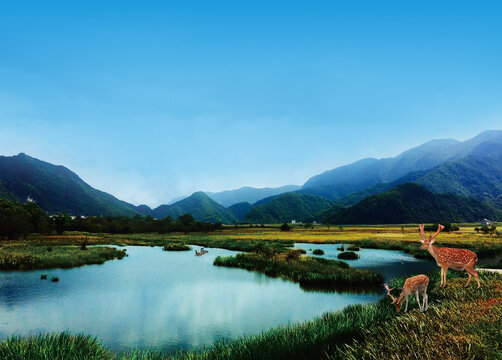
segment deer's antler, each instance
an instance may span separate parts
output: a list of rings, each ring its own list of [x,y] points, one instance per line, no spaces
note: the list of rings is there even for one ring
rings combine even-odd
[[[395,288],[390,289],[388,285],[385,283],[384,282],[384,286],[387,291],[388,296],[392,299],[392,300],[394,303],[396,299],[391,293],[391,291]]]
[[[419,225],[420,233],[420,234],[423,240],[421,240],[422,244],[425,240],[426,242],[426,236],[424,232],[424,225],[422,224]]]
[[[439,224],[438,225],[438,229],[435,234],[429,237],[429,242],[432,244],[433,241],[432,241],[441,231],[441,230],[445,228],[443,225]]]

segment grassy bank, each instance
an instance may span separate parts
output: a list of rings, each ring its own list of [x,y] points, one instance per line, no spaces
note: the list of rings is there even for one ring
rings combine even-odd
[[[465,276],[460,272],[451,272],[447,289],[439,288],[440,278],[437,270],[431,277],[429,288],[429,310],[426,314],[419,313],[415,300],[410,298],[410,312],[397,314],[389,299],[385,298],[375,304],[350,306],[339,312],[329,313],[311,321],[278,327],[254,336],[240,338],[232,341],[218,343],[198,351],[180,353],[172,356],[156,351],[138,351],[126,354],[114,355],[96,343],[94,339],[77,336],[71,342],[67,334],[28,338],[12,338],[0,344],[0,358],[37,360],[42,359],[63,359],[56,356],[46,358],[45,354],[71,354],[65,358],[84,359],[156,360],[165,359],[216,360],[246,360],[267,358],[271,360],[320,359],[435,359],[499,359],[502,355],[501,342],[502,276],[491,273],[481,273],[482,288],[478,291],[473,285],[464,290]],[[390,286],[401,287],[405,279],[394,279]],[[23,357],[17,354],[30,354]]]
[[[3,245],[0,249],[0,270],[26,270],[52,268],[68,268],[81,266],[89,264],[101,264],[108,260],[116,259],[120,259],[127,255],[125,251],[109,247],[89,247],[85,250],[81,250],[80,246],[73,245],[57,246],[29,245],[17,245],[9,244]]]
[[[252,271],[258,271],[273,277],[278,277],[305,285],[318,285],[338,287],[378,287],[383,281],[383,276],[372,271],[350,268],[348,264],[340,261],[302,256],[298,250],[291,250],[286,252],[273,255],[268,255],[257,253],[238,254],[231,257],[217,257],[214,261],[214,265],[220,266],[241,268]]]
[[[158,234],[154,233],[142,234],[88,234],[88,244],[140,245],[145,246],[162,246],[174,243],[185,243],[205,247],[209,247],[248,252],[254,251],[257,245],[264,243],[279,249],[286,249],[293,246],[294,242],[311,243],[325,243],[352,244],[358,247],[398,250],[404,251],[413,255],[418,258],[432,258],[428,252],[420,249],[420,238],[417,225],[358,226],[346,226],[338,227],[316,226],[312,229],[306,229],[302,227],[294,227],[289,231],[281,231],[278,226],[257,227],[241,226],[228,226],[220,230],[208,233],[194,233],[186,234],[180,233]],[[474,230],[475,224],[460,225],[460,231],[448,233],[441,233],[437,239],[437,246],[446,247],[466,248],[476,252],[479,257],[491,257],[502,253],[502,236],[478,233]],[[55,236],[32,235],[25,240],[20,240],[16,243],[33,244],[75,245],[80,243],[83,234],[70,232],[63,235]]]

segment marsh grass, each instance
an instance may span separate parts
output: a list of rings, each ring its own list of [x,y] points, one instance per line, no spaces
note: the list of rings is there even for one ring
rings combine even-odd
[[[357,247],[359,246],[352,244],[354,245],[349,245],[347,248],[348,251],[360,251],[360,247]]]
[[[167,244],[163,246],[163,250],[166,251],[188,251],[192,249],[190,246],[183,243],[170,243],[172,244]]]
[[[54,268],[68,268],[80,266],[88,264],[101,264],[108,260],[127,256],[125,251],[109,247],[92,247],[85,251],[81,251],[79,246],[56,246],[52,247],[52,251],[48,252],[45,246],[29,245],[13,246],[11,245],[0,248],[0,270],[24,270]]]
[[[23,338],[17,337],[13,337],[0,342],[0,359],[9,360],[66,360],[70,359],[93,360],[108,360],[112,359],[111,353],[94,338],[82,335],[74,335],[64,332],[57,334],[49,334]]]
[[[338,286],[353,286],[378,287],[383,281],[382,275],[369,270],[363,270],[351,268],[345,263],[340,261],[306,256],[301,256],[299,251],[293,250],[273,256],[268,256],[254,253],[240,254],[230,257],[217,257],[214,261],[214,265],[221,266],[241,268],[252,271],[258,271],[272,277],[280,277],[284,279],[302,284],[319,285],[326,285],[333,286],[334,290]]]
[[[321,249],[314,249],[312,253],[314,254],[312,255],[323,255],[324,253],[325,252]]]

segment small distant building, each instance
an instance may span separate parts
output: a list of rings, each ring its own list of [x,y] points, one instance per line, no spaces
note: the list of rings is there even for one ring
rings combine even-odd
[[[491,225],[491,221],[485,218],[485,220],[484,218],[481,222],[481,226],[482,225],[490,226]]]
[[[296,220],[291,220],[291,224],[296,224]]]

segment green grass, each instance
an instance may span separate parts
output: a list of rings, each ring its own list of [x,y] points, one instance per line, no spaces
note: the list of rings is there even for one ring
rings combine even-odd
[[[349,245],[347,248],[348,251],[360,251],[360,247],[359,247],[356,245]]]
[[[272,277],[278,277],[305,285],[316,285],[331,286],[335,289],[338,287],[372,287],[379,286],[383,281],[383,277],[379,274],[369,270],[363,270],[351,268],[344,262],[306,256],[301,256],[299,251],[294,250],[270,256],[254,253],[240,254],[230,257],[217,257],[214,261],[214,265],[218,266],[235,267],[253,271],[258,271]]]
[[[125,251],[109,247],[89,247],[85,250],[81,250],[79,246],[53,246],[51,251],[47,251],[47,247],[38,245],[22,245],[20,246],[4,246],[0,248],[0,270],[25,270],[55,268],[68,268],[82,266],[88,264],[101,264],[108,260],[117,258],[120,259],[127,255]]]
[[[172,244],[167,244],[163,246],[163,250],[166,251],[186,251],[191,250],[191,247],[188,245],[181,243],[170,243]]]
[[[12,337],[0,343],[0,359],[7,360],[107,360],[112,359],[112,354],[95,339],[84,335],[73,335],[65,332],[63,333],[42,335],[24,338],[16,337]]]
[[[338,259],[349,260],[355,260],[359,258],[359,255],[354,252],[349,251],[345,251],[338,254],[337,257]]]
[[[364,339],[344,346],[337,351],[330,359],[415,359],[413,349],[420,349],[420,358],[425,359],[502,359],[502,354],[502,279],[500,275],[488,273],[481,274],[482,287],[478,291],[472,283],[468,288],[464,289],[465,278],[458,278],[460,272],[453,272],[454,276],[449,277],[448,286],[445,290],[437,287],[440,273],[436,271],[431,278],[434,284],[429,292],[429,310],[426,314],[422,314],[417,311],[416,306],[408,314],[401,314],[374,328],[364,330]],[[393,286],[398,286],[402,284],[393,280]]]

